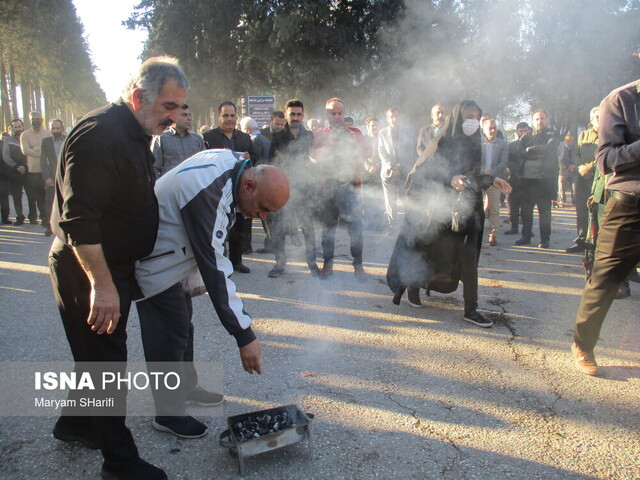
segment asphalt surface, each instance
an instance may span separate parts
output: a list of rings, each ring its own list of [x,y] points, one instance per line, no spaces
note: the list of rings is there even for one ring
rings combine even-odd
[[[480,310],[497,322],[492,329],[482,329],[462,321],[462,288],[449,295],[433,293],[420,310],[410,306],[405,299],[397,307],[383,278],[395,238],[369,232],[365,235],[365,269],[371,277],[363,284],[353,277],[345,229],[338,230],[336,272],[327,282],[310,277],[304,265],[302,248],[287,244],[290,260],[286,275],[273,280],[266,276],[274,261],[271,255],[252,254],[244,257],[251,274],[233,274],[262,345],[264,374],[250,376],[242,370],[234,340],[222,328],[207,295],[194,299],[197,360],[223,363],[225,408],[193,410],[195,416],[209,425],[209,435],[199,440],[184,440],[153,430],[148,416],[127,419],[143,458],[165,469],[171,479],[238,479],[238,460],[218,444],[218,434],[226,428],[226,416],[292,403],[315,415],[311,429],[313,453],[304,442],[246,459],[246,479],[362,479],[377,478],[498,479],[517,478],[538,479],[638,479],[640,470],[640,284],[631,284],[632,296],[615,302],[606,320],[596,352],[604,376],[597,378],[578,373],[571,358],[572,324],[585,280],[580,255],[564,253],[575,233],[575,209],[568,208],[553,210],[554,223],[550,250],[530,246],[514,247],[515,236],[498,235],[498,247],[484,246],[480,263]],[[4,362],[35,361],[67,361],[71,356],[53,300],[46,265],[50,242],[38,225],[0,226],[0,359]],[[56,417],[3,417],[0,423],[0,479],[99,479],[101,453],[55,440],[50,434]],[[128,326],[130,360],[143,361],[138,324],[134,308]],[[253,247],[262,247],[262,235],[255,221]]]

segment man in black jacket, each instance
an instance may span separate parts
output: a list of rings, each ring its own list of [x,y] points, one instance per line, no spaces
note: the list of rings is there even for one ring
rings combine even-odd
[[[250,159],[254,166],[258,161],[258,157],[255,153],[251,136],[236,129],[237,119],[237,112],[235,104],[229,101],[225,101],[218,106],[218,127],[208,131],[202,136],[208,149],[226,149],[241,153],[245,159]],[[229,234],[228,239],[229,257],[236,272],[249,273],[250,269],[242,263],[242,253],[251,253],[251,232],[252,218],[246,219],[237,213],[236,222]]]
[[[518,245],[527,245],[531,243],[534,206],[537,206],[539,215],[540,239],[539,248],[549,248],[551,229],[551,205],[557,194],[558,163],[557,154],[560,141],[557,132],[548,128],[548,116],[544,110],[539,109],[532,113],[532,122],[535,130],[533,135],[525,135],[519,142],[518,152],[522,159],[522,218],[523,222],[522,237],[514,243]]]
[[[313,225],[313,215],[315,198],[311,192],[314,175],[314,167],[309,158],[309,154],[313,140],[313,133],[304,128],[304,105],[299,99],[292,99],[286,102],[285,112],[287,123],[282,130],[273,135],[270,154],[270,163],[283,169],[289,178],[291,185],[291,200],[287,206],[266,218],[271,231],[276,264],[267,275],[272,278],[279,277],[285,270],[286,265],[285,246],[285,239],[286,235],[296,221],[300,224],[305,242],[305,256],[311,275],[316,276],[320,273],[316,263],[315,233]]]
[[[612,91],[600,104],[598,143],[595,159],[599,171],[604,175],[612,174],[606,185],[610,195],[603,212],[597,243],[596,256],[591,275],[585,287],[575,320],[572,352],[577,368],[584,373],[598,376],[599,370],[594,353],[594,349],[600,337],[601,327],[622,282],[633,271],[640,260],[640,128],[640,79]]]
[[[24,130],[24,122],[20,119],[12,119],[10,132],[11,130],[12,135],[4,138],[2,148],[2,160],[9,178],[9,187],[13,202],[16,215],[16,225],[23,225],[25,218],[22,203],[23,191],[27,169],[27,159],[20,149],[20,138]],[[2,217],[3,224],[9,224],[9,220]]]
[[[262,135],[270,141],[272,140],[274,134],[282,130],[286,124],[287,120],[283,111],[278,110],[271,113],[271,120],[269,125],[265,127],[260,130],[261,135]]]
[[[42,142],[40,163],[43,178],[46,190],[46,215],[43,225],[46,227],[45,236],[51,236],[52,234],[50,223],[50,218],[53,204],[55,176],[59,157],[62,145],[66,137],[62,120],[56,119],[50,122],[50,131],[52,136],[44,138]]]
[[[53,289],[77,371],[88,373],[88,364],[100,369],[104,362],[112,362],[109,373],[123,375],[126,369],[127,353],[126,323],[131,303],[137,288],[134,277],[134,262],[152,253],[158,229],[158,203],[154,193],[154,159],[150,149],[151,134],[160,134],[176,120],[186,99],[189,82],[174,58],[154,57],[144,62],[117,102],[88,113],[74,128],[64,143],[56,175],[54,208],[51,217],[51,226],[56,237],[51,248],[49,260]],[[72,416],[64,407],[53,431],[54,438],[64,441],[78,441],[91,448],[101,448],[104,457],[102,479],[167,479],[165,472],[141,459],[130,431],[125,424],[127,390],[114,387],[99,391],[103,398],[111,398],[113,407],[108,411],[101,409],[92,416]],[[83,390],[69,390],[69,400],[76,400],[84,394]]]

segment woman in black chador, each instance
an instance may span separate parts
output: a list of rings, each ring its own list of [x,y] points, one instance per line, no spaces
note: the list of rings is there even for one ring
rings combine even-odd
[[[459,281],[463,281],[464,320],[482,327],[490,327],[494,324],[477,311],[478,287],[477,267],[483,234],[484,217],[482,191],[493,184],[504,193],[509,193],[512,189],[506,181],[481,172],[481,130],[478,126],[482,111],[474,101],[461,101],[454,109],[446,121],[440,134],[431,141],[408,175],[406,184],[408,203],[405,213],[405,221],[394,248],[387,273],[387,281],[395,296],[393,301],[398,305],[403,293],[407,289],[409,303],[415,307],[421,307],[420,288],[425,288],[428,296],[431,290],[446,293],[456,291]]]

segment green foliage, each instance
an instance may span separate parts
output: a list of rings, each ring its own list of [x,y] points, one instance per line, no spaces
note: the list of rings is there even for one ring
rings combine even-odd
[[[83,31],[71,0],[58,0],[45,2],[34,0],[2,0],[0,20],[0,58],[7,74],[12,70],[15,72],[15,82],[24,90],[28,92],[26,98],[43,95],[49,103],[47,107],[49,116],[63,116],[70,118],[72,114],[81,114],[106,102],[105,97],[93,74],[94,68],[89,56],[87,46],[82,36]],[[15,90],[10,78],[2,78],[9,90]],[[37,103],[29,105],[30,110],[37,107]],[[13,98],[12,102],[19,102],[18,98]],[[9,105],[3,105],[3,109],[7,109]]]
[[[326,97],[343,96],[351,113],[381,115],[389,105],[397,105],[418,124],[424,122],[432,104],[440,101],[450,106],[464,98],[476,99],[485,110],[506,122],[518,121],[533,108],[543,107],[550,113],[556,127],[564,132],[586,122],[589,109],[611,90],[640,76],[640,60],[632,54],[640,49],[640,3],[635,0],[568,0],[560,2],[541,0],[161,0],[143,0],[127,25],[150,32],[144,55],[169,54],[179,57],[193,84],[190,103],[203,119],[220,101],[246,94],[275,94],[279,104],[296,95],[308,104],[308,115],[319,116]]]

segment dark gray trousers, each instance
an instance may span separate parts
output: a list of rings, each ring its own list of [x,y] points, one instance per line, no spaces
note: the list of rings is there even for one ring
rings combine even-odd
[[[178,283],[163,292],[143,301],[136,303],[137,310],[139,315],[143,347],[147,363],[154,362],[172,362],[165,366],[153,365],[152,371],[175,372],[180,376],[181,382],[180,387],[175,390],[163,389],[153,390],[153,394],[157,416],[186,416],[185,402],[186,394],[197,386],[197,373],[193,364],[193,346],[192,301],[190,296],[184,292],[182,286]]]

